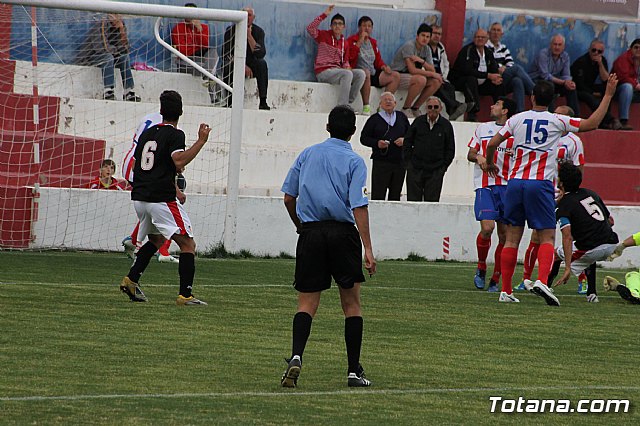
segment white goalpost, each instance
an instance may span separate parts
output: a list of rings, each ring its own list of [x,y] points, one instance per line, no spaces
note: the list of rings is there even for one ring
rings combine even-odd
[[[244,69],[247,34],[247,13],[238,11],[98,0],[2,0],[12,11],[0,15],[0,25],[10,33],[10,45],[0,45],[0,70],[8,80],[0,86],[0,193],[0,248],[63,248],[119,251],[122,238],[130,234],[137,221],[123,167],[139,125],[148,114],[159,112],[159,95],[165,90],[175,90],[183,96],[184,113],[178,125],[186,134],[187,147],[196,140],[199,123],[207,123],[213,128],[207,145],[185,171],[187,201],[185,206],[193,224],[200,252],[222,243],[227,250],[235,251],[244,93]],[[185,23],[197,22],[206,44],[193,54],[183,54],[175,47],[173,29]],[[100,173],[103,160],[112,160],[116,167],[114,190],[89,189]],[[234,43],[225,43],[225,33],[234,35]],[[209,61],[191,60],[198,55],[214,59]]]

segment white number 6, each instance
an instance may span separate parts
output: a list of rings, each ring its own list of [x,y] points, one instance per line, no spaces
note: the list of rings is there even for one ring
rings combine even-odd
[[[157,148],[157,141],[149,141],[145,143],[142,152],[141,165],[141,169],[147,171],[152,169],[154,165],[155,156],[155,152]]]

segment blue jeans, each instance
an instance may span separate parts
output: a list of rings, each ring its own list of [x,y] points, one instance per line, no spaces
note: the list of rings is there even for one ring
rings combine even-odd
[[[128,54],[118,56],[114,56],[108,53],[103,55],[101,62],[100,60],[102,70],[104,87],[107,88],[111,88],[115,87],[115,77],[114,73],[116,66],[120,71],[125,92],[134,88],[134,84]]]
[[[507,68],[502,75],[503,81],[508,92],[513,92],[513,98],[516,103],[517,109],[516,113],[525,110],[524,98],[525,94],[531,94],[535,84],[526,71],[520,66],[516,64]]]
[[[628,83],[622,83],[624,84],[619,84],[616,90],[616,97],[618,98],[619,108],[619,116],[620,120],[628,120],[629,116],[629,111],[631,103],[640,103],[640,92],[634,90],[632,84]]]

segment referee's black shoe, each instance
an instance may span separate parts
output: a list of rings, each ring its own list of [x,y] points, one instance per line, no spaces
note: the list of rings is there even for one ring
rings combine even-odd
[[[372,382],[366,378],[364,370],[360,364],[357,372],[350,372],[348,375],[348,387],[368,387],[372,385]]]
[[[301,359],[297,356],[295,356],[289,360],[284,360],[288,362],[287,367],[282,377],[281,382],[282,387],[293,388],[297,387],[297,381],[300,374],[301,368]]]

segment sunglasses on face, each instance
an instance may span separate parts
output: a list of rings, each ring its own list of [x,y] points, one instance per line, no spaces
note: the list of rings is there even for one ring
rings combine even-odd
[[[605,51],[602,49],[591,48],[591,50],[590,48],[591,53],[596,53],[601,54]]]
[[[437,110],[438,109],[441,107],[438,105],[427,105],[426,108],[430,110],[433,109]]]

